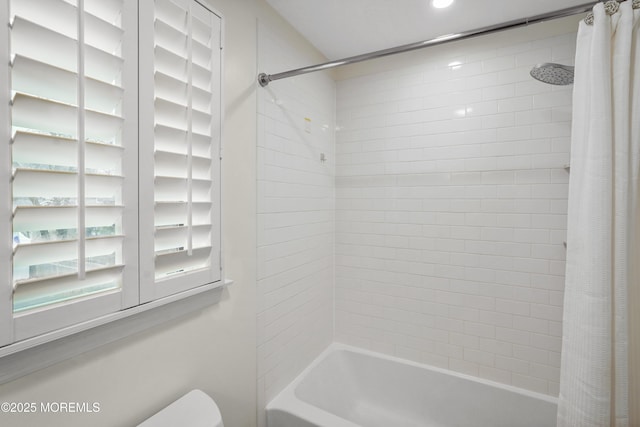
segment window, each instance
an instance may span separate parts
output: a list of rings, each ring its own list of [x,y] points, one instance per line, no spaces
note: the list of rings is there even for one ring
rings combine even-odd
[[[79,0],[9,0],[9,9],[0,11],[0,18],[8,24],[0,51],[4,63],[9,65],[1,94],[0,121],[3,131],[0,172],[0,228],[0,270],[7,273],[0,280],[0,346],[99,318],[198,287],[206,288],[221,281],[220,225],[221,18],[194,0]]]
[[[220,68],[220,21],[199,3],[188,0],[156,0],[155,18],[141,21],[141,46],[141,74],[154,77],[141,82],[141,141],[147,154],[143,156],[147,161],[141,187],[150,190],[141,193],[141,216],[150,220],[141,226],[147,236],[155,236],[142,242],[141,266],[143,274],[153,279],[142,284],[141,297],[144,302],[174,293],[190,285],[181,278],[186,274],[192,274],[191,280],[203,283],[220,280],[220,251],[215,242],[219,241],[219,207],[211,201],[220,199],[219,171],[220,167],[219,139],[220,127],[220,104],[211,94],[219,94]]]

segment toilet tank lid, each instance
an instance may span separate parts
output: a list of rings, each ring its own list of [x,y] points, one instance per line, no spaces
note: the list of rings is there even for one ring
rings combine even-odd
[[[177,426],[186,427],[222,427],[222,420],[220,412],[215,402],[205,393],[197,389],[189,392],[139,425],[137,427],[173,427]]]

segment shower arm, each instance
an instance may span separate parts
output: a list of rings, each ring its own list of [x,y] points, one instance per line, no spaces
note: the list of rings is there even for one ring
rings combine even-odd
[[[469,31],[441,36],[431,39],[381,50],[323,63],[273,74],[260,73],[257,80],[263,88],[273,81],[309,73],[326,70],[351,64],[387,56],[451,42],[494,33],[555,19],[571,16],[576,14],[589,12],[599,1],[591,1],[591,2],[576,6],[523,19],[514,20]]]

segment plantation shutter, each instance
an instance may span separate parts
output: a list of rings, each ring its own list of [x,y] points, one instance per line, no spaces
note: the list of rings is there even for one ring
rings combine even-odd
[[[11,211],[13,305],[14,339],[19,340],[120,310],[137,304],[137,92],[137,6],[127,0],[9,0],[9,75],[11,84],[10,105],[10,164],[3,164],[3,168],[11,167]]]
[[[150,37],[141,40],[141,97],[141,133],[143,177],[149,178],[141,184],[141,218],[142,271],[141,300],[147,301],[220,280],[220,179],[221,87],[220,83],[221,51],[221,19],[195,0],[157,0],[144,2],[149,9],[141,14],[141,33]]]

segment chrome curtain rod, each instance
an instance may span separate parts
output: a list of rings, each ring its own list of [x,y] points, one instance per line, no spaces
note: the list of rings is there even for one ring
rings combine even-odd
[[[296,69],[274,74],[259,73],[258,78],[259,83],[263,88],[273,81],[309,73],[326,70],[355,63],[419,49],[488,34],[546,21],[570,16],[581,13],[589,12],[593,6],[601,1],[592,1],[581,5],[563,9],[557,11],[534,16],[529,18],[509,21],[505,23],[489,26],[469,31],[441,36],[432,39],[377,51],[319,64]]]

